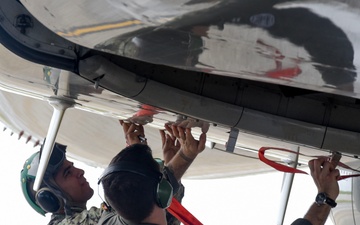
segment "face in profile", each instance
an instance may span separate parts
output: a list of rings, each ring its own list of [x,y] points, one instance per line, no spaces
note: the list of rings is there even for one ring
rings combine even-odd
[[[94,192],[92,188],[89,185],[89,184],[84,176],[84,170],[74,167],[74,164],[66,159],[65,159],[62,165],[54,176],[54,179],[56,183],[60,188],[63,191],[70,197],[72,202],[79,203],[86,203],[92,196]]]

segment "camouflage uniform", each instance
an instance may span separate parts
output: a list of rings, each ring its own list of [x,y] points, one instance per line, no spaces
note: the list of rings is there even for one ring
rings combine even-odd
[[[113,211],[109,212],[110,211],[104,211],[102,217],[99,222],[98,225],[126,225],[126,223],[122,220],[120,216],[118,215]],[[167,225],[180,225],[181,223],[179,220],[168,212],[166,210],[166,213]],[[184,196],[184,187],[181,183],[180,186],[177,192],[174,196],[180,203],[181,201]]]
[[[66,216],[63,214],[53,214],[50,221],[47,225],[123,225],[125,224],[115,212],[110,212],[106,211],[101,208],[91,207],[90,210],[84,210],[76,213],[72,216]],[[167,225],[179,225],[182,223],[178,219],[171,215],[170,213],[166,212]],[[181,183],[177,193],[173,196],[180,202],[184,196],[184,187]]]
[[[90,210],[86,210],[86,209],[80,212],[74,213],[74,215],[70,216],[66,216],[63,214],[53,214],[50,221],[47,225],[94,225],[98,224],[98,222],[102,214],[103,210],[100,208],[95,207],[91,207]]]
[[[61,221],[65,219],[65,214],[54,214],[56,213],[52,214],[50,222],[49,221],[48,225],[56,225],[60,223]]]
[[[166,210],[166,214],[167,224],[170,225],[179,225],[182,223],[179,220],[167,211]],[[185,187],[184,187],[181,183],[177,192],[174,196],[174,198],[180,202],[181,204],[182,199],[184,196]]]
[[[120,225],[124,224],[123,220],[113,211],[106,211],[101,207],[99,208],[95,207],[91,207],[90,210],[78,208],[72,208],[73,212],[74,212],[72,216],[66,216],[65,214],[61,214],[53,213],[50,221],[47,225],[108,225]],[[184,187],[180,182],[180,184],[175,180],[173,186],[177,186],[176,189],[176,193],[174,196],[180,203],[184,195]],[[180,221],[170,214],[171,213],[166,212],[167,225],[180,225]],[[171,172],[166,175],[167,179],[170,175],[174,179],[174,178]]]

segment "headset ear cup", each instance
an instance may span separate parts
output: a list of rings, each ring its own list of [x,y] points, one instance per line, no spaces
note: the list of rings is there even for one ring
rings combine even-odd
[[[169,207],[170,206],[173,195],[173,189],[170,183],[165,179],[161,179],[157,187],[157,194],[156,194],[158,206],[165,209]]]
[[[40,188],[42,189],[38,190],[35,196],[36,201],[41,208],[47,212],[52,212],[50,213],[58,212],[63,206],[63,201],[52,191],[48,188]]]

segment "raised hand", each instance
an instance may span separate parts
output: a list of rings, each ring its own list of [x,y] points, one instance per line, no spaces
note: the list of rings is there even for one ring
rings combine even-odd
[[[169,124],[165,124],[165,130],[160,130],[160,132],[162,143],[163,155],[165,163],[166,164],[168,164],[170,161],[179,150],[181,146],[180,143],[174,135],[172,129]],[[167,130],[167,134],[166,132]]]
[[[318,192],[325,192],[330,198],[335,199],[336,199],[339,193],[339,187],[337,179],[338,179],[339,175],[339,170],[334,168],[336,167],[333,164],[329,162],[327,158],[324,157],[316,159],[310,160],[308,164],[310,169],[312,178],[313,178],[314,182],[318,189]]]
[[[202,133],[199,138],[199,140],[195,140],[191,132],[191,128],[185,128],[185,129],[179,126],[173,125],[172,126],[173,135],[180,140],[181,146],[180,154],[181,153],[183,157],[184,156],[189,160],[194,160],[197,155],[205,149],[206,135],[206,133]]]
[[[143,144],[147,144],[147,142],[145,136],[144,129],[142,125],[138,125],[133,123],[126,122],[122,120],[119,120],[120,124],[122,125],[126,141],[127,145],[130,145],[139,143]]]

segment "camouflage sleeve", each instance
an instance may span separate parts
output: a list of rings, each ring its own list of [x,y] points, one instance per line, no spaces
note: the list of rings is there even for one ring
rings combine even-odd
[[[180,181],[179,183],[177,179],[176,179],[172,170],[166,166],[163,169],[162,173],[163,173],[166,179],[171,185],[173,188],[173,194],[176,195],[180,187]]]
[[[167,211],[166,210],[166,214],[167,224],[170,225],[179,225],[182,223],[179,220],[170,213]],[[174,196],[174,198],[178,200],[181,204],[181,202],[184,196],[185,187],[180,182],[179,185],[179,187],[177,192]]]
[[[52,225],[97,225],[98,222],[102,214],[103,209],[95,207],[91,207],[90,210],[84,210],[81,212],[73,214],[75,215],[70,216],[66,216],[63,220],[58,222],[59,223],[52,223]]]
[[[112,210],[109,210],[105,211],[105,209],[98,223],[98,225],[122,225],[124,224],[120,217],[116,212]]]

